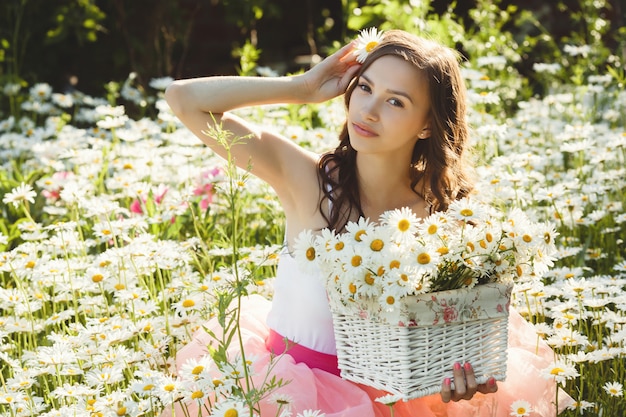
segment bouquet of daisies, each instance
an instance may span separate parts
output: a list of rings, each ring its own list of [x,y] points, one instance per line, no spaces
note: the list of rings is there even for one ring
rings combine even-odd
[[[408,296],[447,290],[464,289],[490,283],[512,283],[539,279],[552,265],[556,251],[555,240],[557,234],[552,224],[532,222],[523,211],[515,209],[505,214],[483,203],[466,198],[452,203],[447,211],[435,213],[421,220],[408,207],[384,212],[377,223],[362,218],[347,225],[345,233],[340,234],[325,228],[318,234],[306,229],[296,239],[295,256],[302,268],[321,271],[330,299],[339,299],[344,306],[362,312],[376,308],[382,316],[394,322],[404,298]]]

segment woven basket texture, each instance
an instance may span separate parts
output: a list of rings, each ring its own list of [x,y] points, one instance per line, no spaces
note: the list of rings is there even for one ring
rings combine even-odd
[[[506,378],[507,343],[508,337],[508,309],[501,311],[494,317],[478,317],[474,315],[468,319],[459,318],[452,322],[439,321],[433,325],[392,325],[344,308],[339,308],[340,304],[331,302],[337,348],[338,363],[342,378],[383,390],[405,401],[439,392],[445,377],[453,379],[452,367],[455,362],[471,362],[478,383],[485,383],[491,376],[501,381]]]

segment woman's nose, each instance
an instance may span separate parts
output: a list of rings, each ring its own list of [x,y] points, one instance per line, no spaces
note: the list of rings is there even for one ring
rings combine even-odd
[[[377,100],[372,99],[363,104],[361,111],[362,115],[364,119],[373,120],[378,120],[378,105],[376,101]]]

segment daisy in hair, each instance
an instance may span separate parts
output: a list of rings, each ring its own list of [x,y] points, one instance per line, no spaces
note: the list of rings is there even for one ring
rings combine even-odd
[[[377,28],[362,29],[356,41],[355,50],[354,48],[353,53],[356,57],[356,61],[360,63],[364,62],[370,52],[382,41],[383,37],[383,31],[379,32]]]

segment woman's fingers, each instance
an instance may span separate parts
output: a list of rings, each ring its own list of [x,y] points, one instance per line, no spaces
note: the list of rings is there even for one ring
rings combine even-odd
[[[480,384],[478,387],[478,392],[485,394],[493,393],[497,392],[498,388],[495,378],[491,377],[492,378],[489,378],[485,384]]]
[[[495,378],[489,378],[485,384],[477,384],[473,368],[470,363],[465,363],[462,367],[460,363],[455,363],[453,367],[454,390],[452,390],[450,378],[445,378],[442,383],[442,387],[440,393],[443,402],[466,400],[471,399],[478,392],[487,394],[496,392],[498,388],[496,382]]]
[[[448,403],[452,398],[451,379],[446,377],[442,383],[442,387],[440,392],[441,398],[444,403]]]

